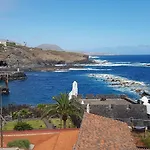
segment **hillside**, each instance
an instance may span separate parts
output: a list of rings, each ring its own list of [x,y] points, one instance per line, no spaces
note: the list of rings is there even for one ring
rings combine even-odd
[[[75,62],[84,63],[82,62],[86,63],[88,60],[88,56],[83,54],[70,52],[61,51],[57,51],[51,50],[44,51],[38,48],[31,48],[23,46],[17,46],[13,47],[7,46],[5,47],[1,47],[0,50],[0,60],[5,60],[9,66],[14,67],[18,66],[17,65],[17,62],[19,62],[19,66],[22,67],[32,68],[36,67],[40,67],[53,66],[54,64],[67,63],[77,63]]]
[[[43,50],[53,50],[62,51],[63,49],[57,45],[53,44],[42,44],[40,45],[36,48],[41,48]]]

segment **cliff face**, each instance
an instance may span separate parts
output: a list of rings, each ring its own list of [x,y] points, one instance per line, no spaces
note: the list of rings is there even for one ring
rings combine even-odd
[[[61,51],[57,51],[51,50],[44,51],[38,48],[31,48],[23,46],[18,46],[12,47],[8,46],[6,47],[0,47],[0,60],[5,60],[9,66],[15,67],[19,64],[20,67],[29,67],[27,68],[39,67],[52,66],[53,64],[68,63],[76,63],[76,62],[80,63],[84,63],[88,62],[88,56],[83,54],[70,52]]]

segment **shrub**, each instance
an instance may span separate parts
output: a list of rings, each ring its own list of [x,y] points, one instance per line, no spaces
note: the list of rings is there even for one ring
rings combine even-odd
[[[10,147],[16,147],[25,149],[29,149],[30,145],[30,144],[29,140],[24,139],[22,140],[13,140],[15,141],[8,142],[7,146]]]
[[[150,148],[150,135],[149,137],[143,138],[142,137],[142,142],[148,147],[146,148]]]
[[[21,131],[28,130],[32,130],[33,128],[31,125],[25,122],[19,122],[14,126],[14,130]]]
[[[14,42],[6,42],[6,45],[9,46],[16,46],[16,43]]]
[[[4,47],[4,45],[2,44],[0,44],[0,48]]]

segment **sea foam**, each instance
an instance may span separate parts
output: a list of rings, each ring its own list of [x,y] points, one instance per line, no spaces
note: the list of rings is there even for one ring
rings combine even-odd
[[[135,81],[136,80],[131,80],[123,77],[110,74],[90,74],[87,76],[99,79],[102,81],[106,82],[108,85],[109,86],[114,88],[120,91],[128,91],[138,93],[140,93],[147,90],[149,91],[149,87],[143,82]]]
[[[89,68],[69,68],[70,71],[98,71],[102,69]]]

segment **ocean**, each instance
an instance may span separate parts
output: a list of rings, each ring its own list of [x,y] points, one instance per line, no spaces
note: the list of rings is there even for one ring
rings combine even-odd
[[[64,92],[69,93],[72,88],[72,82],[77,80],[78,84],[79,93],[85,96],[87,94],[125,94],[132,98],[136,100],[140,98],[139,94],[135,91],[140,89],[150,91],[150,55],[119,55],[115,56],[112,55],[108,56],[91,56],[90,59],[94,60],[98,64],[81,64],[83,65],[76,64],[76,66],[81,66],[84,68],[71,68],[67,71],[65,70],[54,72],[26,72],[28,77],[26,80],[16,81],[9,81],[10,94],[7,96],[3,96],[3,105],[12,104],[28,104],[35,105],[41,103],[54,103],[52,97]],[[124,83],[120,85],[118,86],[118,82]],[[116,80],[117,84],[112,82],[112,81]]]

